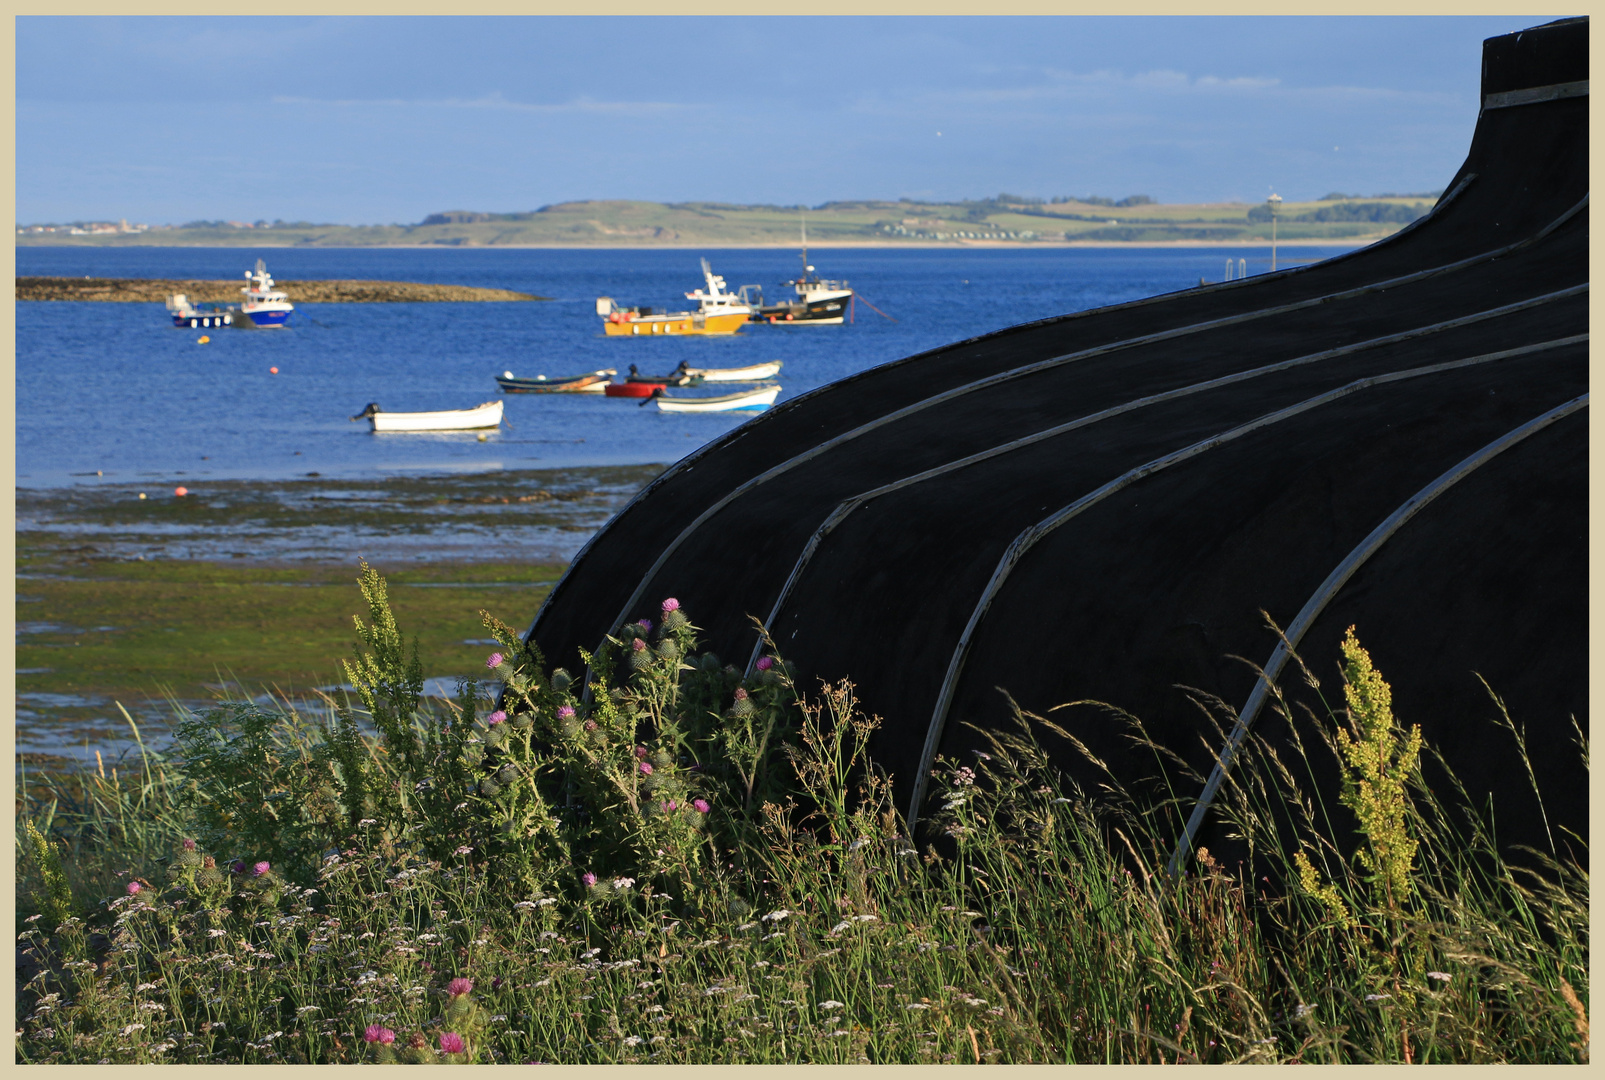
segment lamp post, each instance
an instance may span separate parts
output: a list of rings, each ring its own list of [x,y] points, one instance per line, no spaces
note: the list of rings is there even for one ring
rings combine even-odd
[[[1272,239],[1272,248],[1271,271],[1275,272],[1277,267],[1276,246],[1276,216],[1279,205],[1282,201],[1281,197],[1273,192],[1267,199],[1271,214],[1273,230]]]

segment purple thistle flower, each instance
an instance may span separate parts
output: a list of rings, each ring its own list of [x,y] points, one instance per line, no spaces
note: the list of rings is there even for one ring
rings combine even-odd
[[[448,984],[446,989],[449,996],[454,998],[467,995],[472,992],[474,985],[473,981],[464,977],[459,977],[451,980]]]
[[[643,745],[639,745],[635,747],[634,754],[639,759],[645,759],[648,752],[647,748]]]
[[[562,705],[557,711],[558,718],[564,720],[572,719],[575,715],[575,711],[572,706],[566,705]]]
[[[643,761],[639,765],[639,771],[643,776],[647,776],[653,774],[653,768],[650,763]]]
[[[442,1052],[449,1054],[456,1054],[464,1052],[465,1044],[462,1036],[453,1032],[444,1032],[439,1037],[439,1045]]]
[[[491,986],[492,991],[499,991],[503,984],[503,979],[499,975],[493,978]]]
[[[738,701],[747,699],[749,695],[745,688],[737,687],[733,694],[734,700]]]
[[[582,883],[587,887],[595,886],[598,880],[596,875],[590,872],[586,872],[581,877]]]
[[[640,619],[636,625],[649,632],[652,628],[652,622],[648,619]]]
[[[129,881],[126,887],[127,895],[134,895],[139,893],[142,887],[139,881]]]
[[[594,720],[587,719],[583,725],[584,730],[589,731],[596,731],[598,726]]]
[[[647,646],[645,640],[638,638],[632,640],[631,648],[634,652],[639,653],[645,650]]]
[[[189,838],[183,839],[182,846],[185,851],[192,851],[196,850],[196,840]]]
[[[270,869],[270,863],[266,861],[258,861],[253,868],[253,876],[259,877],[267,873]]]
[[[243,860],[237,860],[231,864],[230,869],[232,873],[239,874],[243,873],[246,867]]]
[[[495,710],[488,718],[488,725],[495,725],[504,722],[507,718],[506,712],[502,710]]]
[[[677,803],[671,799],[660,804],[662,809],[666,812],[671,812],[677,809]]]
[[[663,612],[667,614],[677,610],[680,605],[678,600],[674,598],[667,598],[662,603],[661,607]]]
[[[704,814],[708,813],[711,808],[709,803],[705,799],[697,798],[692,801],[692,807],[698,812]]]
[[[368,1026],[364,1034],[365,1041],[371,1043],[379,1043],[387,1045],[394,1043],[396,1037],[394,1031],[377,1024],[373,1024]]]
[[[772,667],[773,663],[772,657],[764,656],[757,661],[755,666],[758,671],[767,671]]]
[[[503,655],[498,652],[494,652],[486,659],[486,664],[487,668],[494,670],[502,664],[504,659]]]

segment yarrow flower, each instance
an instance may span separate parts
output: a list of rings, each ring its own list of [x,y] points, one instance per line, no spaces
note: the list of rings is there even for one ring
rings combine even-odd
[[[465,1043],[462,1035],[452,1032],[443,1032],[439,1037],[439,1045],[442,1053],[453,1054],[462,1053],[465,1049]]]
[[[613,879],[612,883],[615,888],[621,890],[627,889],[635,884],[635,879],[628,877],[620,877]]]
[[[494,651],[486,660],[486,667],[493,670],[502,664],[504,660],[503,655]]]
[[[129,895],[134,895],[140,892],[142,887],[139,881],[130,881],[127,885],[126,890]]]
[[[575,711],[572,706],[566,705],[562,705],[557,711],[558,718],[564,720],[572,719],[575,715]]]
[[[396,1036],[394,1031],[376,1024],[367,1026],[364,1036],[365,1041],[371,1043],[379,1043],[387,1045],[394,1043]]]
[[[758,671],[767,671],[773,666],[773,659],[767,656],[763,656],[757,661],[755,666]]]
[[[496,710],[488,716],[488,724],[492,726],[504,722],[507,718],[505,710]]]
[[[678,600],[674,598],[668,598],[663,601],[661,606],[662,610],[665,614],[678,610],[680,605]]]
[[[697,798],[692,801],[691,805],[697,812],[705,814],[709,812],[711,808],[709,803],[705,799]]]
[[[474,984],[472,980],[464,977],[459,977],[451,980],[448,984],[446,989],[449,996],[454,998],[467,995],[473,990]]]
[[[258,861],[253,868],[253,876],[259,877],[267,873],[270,869],[270,863],[266,861]]]
[[[586,872],[581,876],[581,880],[584,885],[588,887],[596,885],[598,879],[594,873]]]
[[[1439,971],[1430,971],[1426,973],[1428,978],[1443,982],[1447,982],[1451,980],[1451,975],[1447,973]]]

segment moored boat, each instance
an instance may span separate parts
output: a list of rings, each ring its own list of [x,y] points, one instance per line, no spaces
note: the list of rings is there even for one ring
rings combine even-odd
[[[375,403],[369,403],[361,413],[351,417],[353,421],[368,418],[373,432],[466,430],[499,427],[503,413],[503,401],[495,400],[470,409],[426,412],[385,412]]]
[[[605,384],[604,392],[607,397],[634,398],[647,398],[665,389],[667,384],[664,382],[628,381]]]
[[[711,368],[682,368],[685,374],[701,378],[705,382],[737,382],[758,381],[776,376],[783,365],[782,361],[777,360],[770,362],[738,368],[715,369]]]
[[[599,369],[593,372],[575,376],[552,378],[540,374],[532,378],[516,378],[510,370],[495,379],[504,393],[602,393],[608,382],[616,373],[616,369]]]
[[[658,409],[665,412],[713,412],[736,411],[761,411],[771,406],[780,392],[780,386],[772,384],[745,391],[720,396],[695,398],[670,396],[660,393],[654,398]]]
[[[785,300],[772,304],[765,304],[761,285],[742,285],[737,296],[752,307],[751,321],[771,324],[840,325],[848,315],[854,294],[846,280],[826,280],[813,275],[816,268],[808,263],[806,240],[806,224],[802,228],[802,253],[803,273],[796,279],[781,284],[793,288],[797,295],[796,300]]]
[[[246,297],[239,310],[239,316],[232,323],[237,327],[277,327],[285,325],[294,307],[283,291],[275,289],[273,279],[266,269],[263,259],[258,259],[254,270],[245,272],[248,284],[242,291]]]
[[[599,297],[596,302],[596,313],[605,319],[604,330],[608,336],[694,335],[701,336],[722,336],[736,333],[749,319],[752,309],[737,296],[726,291],[724,278],[713,273],[707,260],[702,258],[701,263],[707,287],[685,294],[687,298],[699,301],[696,312],[655,313],[651,307],[619,308],[610,297]]]
[[[192,303],[184,292],[171,295],[166,302],[166,308],[171,313],[174,327],[206,328],[232,325],[238,313],[235,308],[211,302]]]

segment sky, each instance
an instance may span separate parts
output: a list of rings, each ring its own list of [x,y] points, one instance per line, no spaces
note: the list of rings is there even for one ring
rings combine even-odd
[[[620,199],[817,205],[830,200],[1148,195],[1162,202],[1259,202],[1274,190],[1284,198],[1441,191],[1465,155],[1478,111],[1481,40],[1554,17],[607,17],[25,18],[16,19],[16,205],[19,224],[120,219],[155,224],[221,219],[360,224],[413,223],[438,210],[525,211],[572,199]]]

